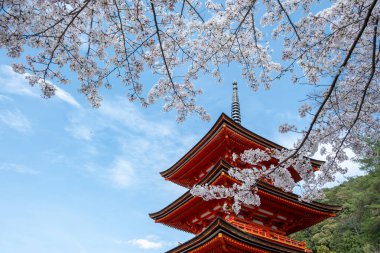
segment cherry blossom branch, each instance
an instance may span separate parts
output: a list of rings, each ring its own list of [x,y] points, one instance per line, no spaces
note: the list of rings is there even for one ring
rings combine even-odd
[[[240,22],[233,35],[234,36],[234,40],[232,42],[233,45],[235,39],[237,35],[240,30],[241,27],[245,21],[247,17],[250,13],[256,2],[256,0],[253,0],[252,4],[249,6],[247,11]]]
[[[196,9],[188,0],[184,0],[184,2],[186,2],[193,10],[201,20],[203,23],[205,22],[201,15],[200,14]],[[182,14],[182,11],[181,12]]]
[[[331,95],[336,86],[338,80],[345,67],[350,59],[353,52],[363,33],[368,24],[370,18],[373,10],[378,0],[374,0],[371,5],[368,11],[367,15],[361,28],[353,42],[343,62],[338,70],[338,72],[335,76],[327,93],[324,100],[318,109],[315,115],[312,120],[312,121],[301,142],[295,150],[292,155],[287,158],[283,161],[282,161],[280,165],[284,163],[297,154],[301,149],[305,143],[307,141],[310,134],[325,105],[330,98]]]
[[[193,61],[195,62],[195,59],[187,52],[186,51],[181,45],[174,37],[167,33],[165,33],[165,35],[172,39],[172,40],[184,54],[188,57]]]
[[[259,60],[259,63],[261,67],[263,72],[265,72],[265,71],[262,60],[261,51],[259,50],[257,37],[256,32],[254,17],[253,11],[252,13],[251,11],[252,27],[254,37],[254,41],[257,52],[259,57],[258,56]]]
[[[185,0],[182,1],[180,16],[182,18],[185,5]]]
[[[330,34],[324,37],[320,40],[307,47],[306,49],[302,51],[302,53],[297,56],[298,57],[293,58],[292,62],[285,68],[282,70],[280,74],[274,77],[274,78],[270,80],[273,81],[280,78],[284,75],[284,73],[288,72],[297,62],[299,60],[307,53],[312,49],[316,47],[316,46],[320,44],[324,41],[326,41],[332,38],[332,36],[336,34],[342,30],[357,23],[361,21],[363,21],[366,19],[359,19],[347,24],[339,28]]]
[[[172,76],[169,69],[164,52],[164,51],[161,40],[160,31],[159,26],[158,28],[157,16],[155,10],[155,8],[153,2],[151,2],[151,6],[153,14],[154,22],[156,30],[156,32],[159,44],[162,57],[167,74],[168,77],[170,81],[173,91],[177,97],[177,99],[178,97],[185,108],[187,105],[180,94],[179,95],[176,89],[173,81]]]
[[[300,40],[301,40],[295,25],[294,24],[291,19],[288,13],[283,6],[280,0],[277,0],[277,2],[279,5],[281,9],[285,14],[294,31],[299,41]]]
[[[243,17],[243,18],[239,23],[238,27],[235,30],[232,36],[233,37],[229,37],[227,41],[224,43],[222,44],[226,45],[230,42],[231,38],[232,38],[233,38],[231,44],[229,53],[228,53],[226,58],[229,58],[230,52],[231,54],[231,49],[233,45],[238,33],[240,30],[240,28],[243,24],[247,16],[250,12],[254,6],[256,2],[256,0],[253,0],[253,3],[249,6],[248,10]],[[207,57],[206,61],[210,61],[218,52],[216,49],[211,55]],[[201,67],[201,66],[196,69],[196,72],[198,72]]]
[[[338,154],[346,140],[354,126],[358,120],[367,94],[368,89],[370,85],[375,74],[376,66],[379,61],[379,59],[380,58],[376,57],[377,39],[378,19],[377,17],[374,27],[373,44],[372,55],[372,59],[371,72],[368,80],[364,88],[357,113],[355,118],[352,122],[344,137],[341,142],[340,146],[338,148],[335,156],[333,160],[334,162],[338,155]]]
[[[125,57],[125,61],[127,62],[127,66],[130,74],[132,72],[130,64],[128,55],[128,51],[125,45],[125,44],[127,41],[124,31],[123,24],[120,14],[120,10],[116,0],[114,0],[114,3],[116,7],[117,11],[117,15],[119,20],[120,30],[121,33],[123,38],[123,45]],[[130,77],[132,84],[134,93],[131,96],[132,99],[135,94],[141,101],[143,100],[139,95],[140,92],[138,88],[135,80],[131,74]],[[138,49],[134,49],[134,52],[138,51],[136,50]]]
[[[88,59],[89,58],[91,47],[91,38],[90,36],[92,31],[94,18],[93,16],[94,14],[94,10],[92,10],[91,15],[91,19],[89,31],[88,36],[88,47],[86,55]]]
[[[72,25],[74,21],[78,16],[86,7],[90,1],[91,0],[86,0],[88,1],[85,1],[82,7],[78,10],[74,12],[70,12],[75,14],[62,32],[58,38],[58,39],[55,46],[52,51],[49,58],[49,62],[46,64],[46,68],[44,70],[43,79],[44,83],[46,83],[46,79],[48,72],[50,69],[50,65],[52,62],[53,61],[55,52],[60,45],[61,41],[65,35],[70,26]],[[53,94],[55,89],[50,85],[51,92],[46,93],[45,91],[43,96],[50,97],[52,92]],[[45,89],[49,87],[46,85],[44,85]]]

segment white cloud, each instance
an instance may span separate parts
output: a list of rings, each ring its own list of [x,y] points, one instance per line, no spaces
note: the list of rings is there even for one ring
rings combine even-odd
[[[50,150],[43,151],[42,153],[43,157],[46,157],[49,162],[52,163],[61,163],[66,160],[67,160],[67,158],[64,153],[60,153],[54,150],[48,149]]]
[[[134,183],[135,175],[134,169],[130,162],[122,158],[117,158],[114,162],[114,163],[112,167],[109,171],[109,177],[112,183],[116,186],[121,188],[125,188],[129,186]]]
[[[25,78],[26,74],[22,75],[14,72],[10,66],[4,65],[0,65],[0,91],[10,94],[21,95],[32,97],[36,97],[36,98],[40,97],[40,92],[37,87],[33,87],[29,85],[27,80]],[[58,87],[59,86],[54,85],[56,89],[55,96],[57,98],[77,108],[81,107],[79,103],[67,92]]]
[[[12,99],[10,97],[0,94],[0,101],[12,101]]]
[[[92,177],[99,178],[106,183],[116,188],[124,189],[128,188],[137,184],[138,180],[135,167],[131,163],[131,162],[121,157],[117,157],[108,165],[103,165],[99,164],[94,160],[88,161],[81,165],[80,169],[89,176]]]
[[[278,112],[274,113],[274,118],[275,118],[281,121],[281,122],[286,121],[284,122],[295,121],[299,121],[303,119],[297,114],[299,113],[296,113],[288,111],[283,111],[285,112]],[[272,113],[271,110],[266,110],[266,113],[273,115],[273,111]]]
[[[93,133],[90,128],[84,125],[81,125],[73,124],[69,126],[64,129],[75,138],[81,140],[91,141],[93,137]]]
[[[59,86],[54,85],[55,89],[56,87],[55,95],[56,97],[69,104],[77,108],[81,108],[80,104],[67,92],[58,87]]]
[[[133,239],[129,241],[129,243],[140,248],[145,249],[158,249],[163,247],[165,245],[161,242],[157,242],[151,241],[147,239]]]
[[[347,154],[350,159],[345,161],[340,164],[342,167],[347,168],[347,172],[345,174],[337,173],[334,175],[335,179],[333,182],[326,183],[323,187],[324,188],[332,188],[339,185],[344,182],[348,180],[348,178],[353,177],[361,176],[366,174],[366,172],[362,170],[360,170],[360,164],[354,161],[356,156],[355,155],[351,150],[346,150]],[[301,195],[302,193],[303,182],[301,181],[299,185],[292,190],[296,194]],[[318,152],[313,158],[324,161],[324,156],[321,156]],[[319,173],[318,171],[314,173]]]
[[[35,89],[28,84],[23,75],[18,74],[14,72],[10,66],[4,65],[0,65],[0,84],[1,91],[5,92],[10,94],[23,95],[34,97],[38,97],[39,96],[36,89]]]
[[[98,170],[98,165],[97,165],[93,163],[87,163],[82,166],[83,170],[87,173],[92,174],[96,173]]]
[[[297,134],[291,133],[282,133],[276,132],[274,135],[273,141],[284,147],[289,149],[293,148],[295,143],[297,142],[298,138]]]
[[[121,188],[137,187],[145,190],[147,185],[151,186],[163,183],[158,172],[167,169],[191,148],[199,138],[188,134],[183,134],[175,121],[171,121],[160,118],[160,112],[147,116],[149,109],[139,109],[137,105],[129,102],[124,98],[117,97],[111,101],[105,101],[99,110],[85,109],[73,112],[68,126],[66,126],[66,130],[69,134],[78,140],[83,150],[94,150],[94,152],[88,152],[82,157],[82,164],[88,164],[84,169],[82,165],[81,170],[99,179],[104,180],[114,186]]]
[[[27,117],[19,111],[17,110],[12,111],[8,110],[4,110],[0,111],[0,122],[1,122],[11,128],[22,133],[26,133],[31,131],[31,124]]]
[[[167,242],[160,240],[161,239],[157,236],[153,235],[149,235],[144,238],[137,238],[126,241],[120,240],[115,240],[114,243],[122,245],[123,244],[129,244],[135,246],[139,248],[148,250],[153,249],[159,249],[165,246],[170,246],[170,247],[174,246],[174,243]]]
[[[342,167],[347,168],[347,172],[345,174],[337,173],[335,176],[335,181],[327,184],[324,186],[330,188],[338,185],[345,181],[350,177],[363,176],[366,172],[360,169],[360,164],[354,161],[356,157],[356,156],[352,150],[348,149],[348,151],[346,148],[347,157],[348,155],[349,159],[340,164]]]
[[[354,161],[356,157],[355,153],[352,150],[348,149],[343,150],[345,151],[349,159],[339,164],[344,168],[347,168],[347,172],[344,174],[338,173],[334,174],[335,178],[334,182],[329,182],[323,186],[329,188],[334,187],[342,183],[348,179],[350,177],[354,177],[364,175],[365,173],[364,171],[360,170],[360,164]],[[322,156],[320,153],[321,146],[320,146],[318,151],[313,157],[313,158],[318,160],[325,161],[326,159],[326,155]],[[322,145],[326,148],[327,152],[331,152],[333,146],[329,145]]]
[[[346,152],[349,159],[345,161],[340,164],[343,168],[347,168],[347,173],[343,174],[339,173],[335,174],[335,178],[334,182],[327,183],[324,187],[330,188],[338,185],[344,182],[350,177],[354,177],[363,175],[366,173],[362,170],[360,170],[360,165],[355,160],[356,156],[352,150],[346,148]],[[296,134],[286,133],[288,134],[283,134],[275,133],[274,138],[275,142],[287,148],[292,148],[298,139]],[[312,158],[319,160],[324,161],[326,160],[326,156],[321,156],[319,150]],[[327,151],[331,151],[331,145],[324,145]],[[294,191],[299,195],[299,189],[295,188]]]
[[[26,166],[21,164],[9,163],[4,163],[0,164],[0,171],[11,171],[22,174],[26,174],[35,175],[40,173],[36,170],[30,168]]]
[[[100,109],[101,113],[111,121],[115,121],[122,124],[127,127],[131,130],[153,136],[167,136],[173,133],[174,129],[174,124],[171,122],[166,122],[163,120],[154,120],[152,114],[152,119],[148,120],[145,118],[135,104],[129,102],[126,98],[120,98],[120,97],[111,102],[104,102]]]

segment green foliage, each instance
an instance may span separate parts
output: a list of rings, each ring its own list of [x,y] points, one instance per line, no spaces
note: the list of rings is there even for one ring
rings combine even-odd
[[[361,169],[365,170],[370,172],[375,171],[380,169],[380,141],[372,142],[374,141],[368,141],[372,149],[373,154],[371,154],[371,156],[363,158],[358,160],[362,165]]]
[[[340,185],[330,189],[325,189],[326,198],[323,202],[336,205],[343,205],[343,210],[334,218],[328,219],[310,228],[292,235],[291,237],[298,240],[306,240],[310,249],[317,253],[380,253],[380,171],[379,158],[372,159],[362,159],[359,161],[363,164],[363,168],[369,173],[367,175],[350,179]],[[380,143],[375,143],[374,148],[375,152],[380,152]]]

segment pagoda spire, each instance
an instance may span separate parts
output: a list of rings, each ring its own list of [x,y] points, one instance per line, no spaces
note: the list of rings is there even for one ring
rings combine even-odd
[[[240,107],[238,92],[238,88],[237,83],[235,80],[233,83],[232,106],[231,107],[231,117],[236,123],[241,124]]]

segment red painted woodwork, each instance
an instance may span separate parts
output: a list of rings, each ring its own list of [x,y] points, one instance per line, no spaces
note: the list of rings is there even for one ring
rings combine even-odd
[[[260,207],[243,205],[238,216],[234,215],[231,210],[225,210],[224,205],[231,207],[233,200],[225,199],[205,201],[201,198],[192,196],[188,191],[162,210],[149,215],[157,222],[181,230],[195,234],[195,238],[167,252],[282,252],[308,252],[305,242],[299,242],[288,238],[287,235],[306,228],[334,215],[341,207],[325,205],[314,202],[310,203],[299,202],[296,194],[286,193],[273,186],[270,182],[260,182],[257,186],[257,192],[261,199]],[[222,114],[209,132],[183,157],[169,169],[160,174],[166,179],[188,188],[196,184],[223,185],[228,186],[240,182],[230,177],[227,172],[231,166],[245,168],[245,163],[232,161],[232,153],[239,153],[249,148],[284,148],[249,131]],[[294,180],[300,180],[299,175],[293,169],[289,168]],[[217,236],[210,232],[216,229],[223,230],[226,234],[220,232]],[[322,163],[313,159],[312,163],[316,168]],[[272,163],[277,163],[273,158]]]
[[[267,227],[263,226],[261,226],[252,222],[247,222],[246,220],[242,219],[233,216],[229,216],[225,218],[225,220],[236,227],[241,229],[249,233],[257,236],[264,237],[277,243],[279,243],[297,248],[305,251],[306,252],[310,252],[312,251],[306,249],[306,241],[299,242],[299,241],[291,239],[285,236],[270,231]]]
[[[210,130],[191,150],[169,169],[160,173],[164,178],[182,186],[189,188],[198,183],[206,176],[208,171],[222,158],[234,166],[244,167],[244,164],[234,164],[232,157],[233,153],[239,154],[248,149],[266,149],[268,148],[283,149],[285,148],[258,135],[253,133],[235,122],[223,113]],[[290,173],[296,182],[301,180],[300,176],[293,168],[289,168]],[[322,162],[317,160],[312,159],[311,161],[316,171]],[[271,163],[277,163],[274,159]]]

